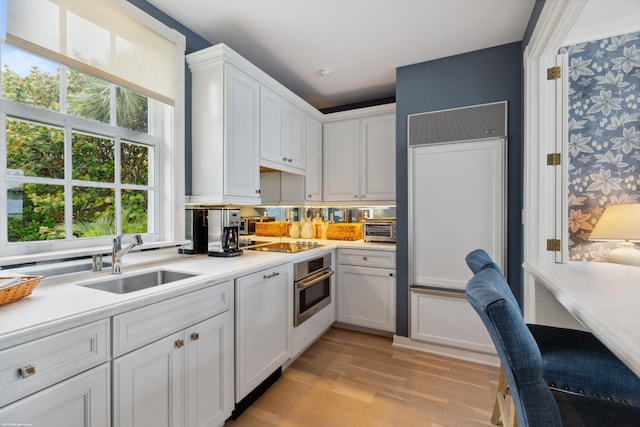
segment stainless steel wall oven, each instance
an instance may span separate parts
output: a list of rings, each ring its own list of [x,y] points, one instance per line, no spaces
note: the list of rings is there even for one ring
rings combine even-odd
[[[294,326],[297,326],[307,320],[324,307],[331,303],[331,276],[333,272],[331,268],[331,253],[327,254],[298,263],[294,265]]]

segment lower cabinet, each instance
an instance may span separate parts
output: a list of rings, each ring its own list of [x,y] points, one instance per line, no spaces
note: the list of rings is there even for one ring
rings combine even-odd
[[[113,359],[113,426],[118,427],[143,427],[170,426],[211,427],[223,425],[233,410],[233,313],[231,309],[233,302],[230,282],[221,284],[144,307],[114,317],[114,348],[127,348],[136,344],[136,349]],[[158,331],[171,324],[176,331],[157,339]],[[152,339],[150,343],[144,342],[144,335]],[[208,317],[194,324],[193,319]]]
[[[194,426],[221,426],[231,413],[230,390],[232,380],[231,352],[225,350],[233,347],[232,314],[227,311],[114,360],[114,426]]]
[[[292,264],[285,264],[236,279],[236,324],[236,401],[239,402],[289,359],[291,352],[291,330],[293,326],[293,301]]]
[[[395,314],[396,288],[395,265],[395,252],[387,251],[348,249],[339,249],[338,253],[337,282],[337,321],[348,324],[389,332],[395,332],[396,323]]]
[[[0,409],[0,425],[15,426],[50,427],[54,426],[95,427],[110,427],[110,372],[108,362],[97,367],[13,403]]]

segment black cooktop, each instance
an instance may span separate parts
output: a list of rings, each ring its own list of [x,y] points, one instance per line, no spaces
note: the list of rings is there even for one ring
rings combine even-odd
[[[296,242],[279,242],[260,244],[258,242],[253,246],[246,246],[242,249],[260,251],[274,252],[291,253],[295,253],[316,248],[321,247],[317,242],[298,241]]]

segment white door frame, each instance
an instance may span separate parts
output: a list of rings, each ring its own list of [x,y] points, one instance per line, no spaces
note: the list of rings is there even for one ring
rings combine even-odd
[[[555,225],[555,203],[553,194],[549,194],[550,176],[547,172],[546,157],[548,144],[547,138],[555,133],[555,124],[548,117],[547,111],[551,96],[547,88],[546,69],[555,64],[557,53],[589,0],[555,1],[547,0],[545,3],[524,54],[524,207],[523,213],[524,245],[524,262],[555,262],[555,254],[546,251],[546,237],[554,235]],[[525,272],[523,297],[525,319],[529,319],[534,307],[533,289],[534,283],[533,278]]]

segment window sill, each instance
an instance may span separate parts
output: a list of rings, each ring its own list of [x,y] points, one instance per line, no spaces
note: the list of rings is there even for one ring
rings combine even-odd
[[[62,260],[71,258],[84,257],[103,254],[111,254],[112,250],[112,246],[98,246],[58,251],[45,252],[28,255],[23,255],[4,257],[0,257],[0,270],[4,266],[49,261]],[[189,240],[182,240],[180,241],[163,241],[146,243],[132,251],[132,252],[163,248],[180,246],[190,242]]]

